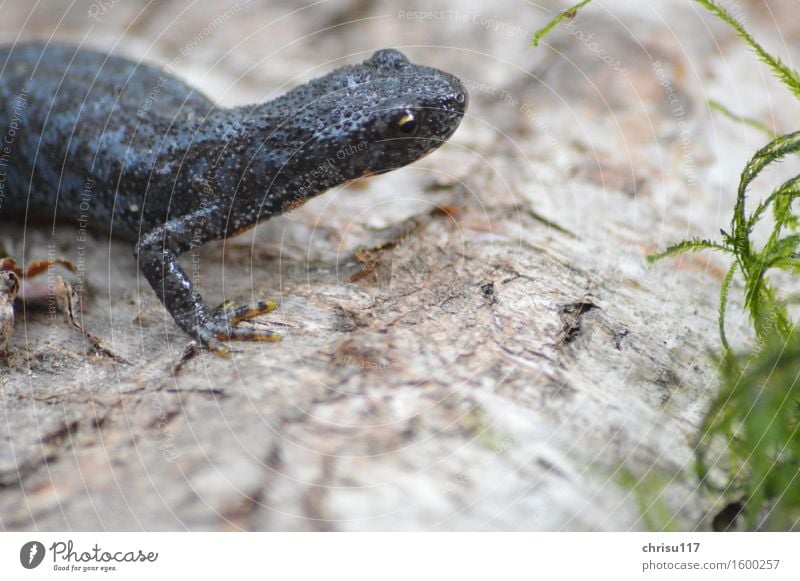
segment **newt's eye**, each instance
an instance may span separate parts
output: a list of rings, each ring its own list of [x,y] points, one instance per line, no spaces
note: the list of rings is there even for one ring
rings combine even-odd
[[[391,128],[396,137],[412,137],[417,133],[420,123],[419,114],[411,110],[406,109],[398,113],[391,122]]]

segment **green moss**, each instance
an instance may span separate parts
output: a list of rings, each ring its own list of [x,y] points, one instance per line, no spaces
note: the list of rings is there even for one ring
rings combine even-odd
[[[621,469],[618,479],[621,485],[628,489],[633,496],[638,507],[641,521],[645,530],[652,532],[676,532],[680,530],[674,517],[674,512],[667,503],[665,497],[665,492],[669,485],[678,475],[674,475],[670,478],[663,474],[652,471],[643,476],[638,477],[626,469]]]
[[[766,195],[752,210],[748,209],[747,200],[753,180],[766,168],[800,152],[800,131],[778,136],[760,122],[733,115],[722,105],[711,101],[710,106],[728,116],[764,131],[772,140],[753,155],[742,171],[736,193],[736,202],[729,230],[723,230],[719,241],[696,239],[682,241],[648,258],[651,263],[666,257],[693,251],[717,251],[731,258],[731,263],[720,290],[719,329],[722,348],[721,387],[706,415],[697,448],[697,472],[703,484],[710,487],[710,469],[724,460],[727,479],[722,491],[744,505],[744,514],[749,527],[781,530],[800,527],[800,386],[800,336],[789,314],[787,301],[769,279],[770,272],[781,270],[794,275],[800,273],[800,218],[792,206],[800,194],[800,175],[791,178]],[[795,97],[800,101],[800,75],[762,47],[726,9],[712,0],[694,0],[730,26]],[[744,304],[755,334],[757,347],[749,352],[734,354],[726,338],[725,321],[729,292],[737,275],[744,283]],[[572,17],[590,1],[586,0],[565,11],[534,36],[535,45],[563,19]],[[750,236],[756,226],[767,221],[771,224],[770,235],[764,244],[758,246]],[[722,450],[722,456],[709,463],[710,450]]]
[[[697,471],[701,481],[710,485],[711,470],[717,462],[725,462],[727,477],[723,490],[725,494],[743,502],[745,518],[750,529],[786,530],[800,526],[800,334],[794,332],[786,340],[777,333],[770,334],[764,342],[751,352],[725,358],[722,367],[722,386],[705,419],[698,444]]]

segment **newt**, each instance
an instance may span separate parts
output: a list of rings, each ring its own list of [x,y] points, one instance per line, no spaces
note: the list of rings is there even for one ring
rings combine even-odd
[[[468,93],[458,77],[431,67],[414,64],[395,49],[380,50],[359,64],[345,65],[262,104],[224,107],[161,67],[66,44],[24,43],[0,49],[0,222],[42,220],[108,232],[112,237],[130,242],[139,269],[178,326],[210,350],[225,355],[231,340],[272,341],[280,338],[272,331],[237,325],[276,308],[273,301],[211,310],[177,259],[180,255],[209,242],[233,236],[269,218],[291,210],[331,188],[362,177],[384,173],[411,164],[444,144],[459,126],[468,104]]]

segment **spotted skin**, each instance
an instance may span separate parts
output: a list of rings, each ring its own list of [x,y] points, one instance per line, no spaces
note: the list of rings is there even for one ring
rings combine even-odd
[[[276,334],[236,324],[275,308],[268,301],[247,307],[210,310],[177,260],[178,256],[207,242],[231,236],[273,216],[289,211],[331,188],[363,176],[384,173],[411,163],[441,146],[457,128],[467,107],[467,91],[456,77],[436,69],[410,63],[403,54],[393,49],[379,50],[361,64],[344,66],[263,104],[225,108],[159,67],[68,45],[23,44],[0,48],[0,130],[8,129],[0,149],[0,171],[4,172],[0,197],[0,220],[70,222],[131,241],[140,270],[175,321],[185,332],[217,352],[226,353],[225,339],[277,340]]]

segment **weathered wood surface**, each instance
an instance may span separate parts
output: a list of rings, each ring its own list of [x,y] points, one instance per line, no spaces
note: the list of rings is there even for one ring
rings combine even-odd
[[[647,267],[645,255],[687,235],[713,236],[728,220],[738,168],[763,141],[761,134],[708,112],[708,97],[786,129],[799,123],[780,88],[729,31],[686,2],[603,2],[548,38],[548,47],[530,48],[531,33],[553,15],[525,2],[409,3],[402,9],[443,11],[421,22],[389,2],[330,2],[294,13],[292,2],[242,1],[226,9],[220,2],[74,2],[5,3],[0,10],[3,41],[51,36],[167,64],[226,105],[258,101],[386,45],[402,48],[414,59],[458,73],[472,89],[469,116],[449,145],[412,167],[330,192],[288,217],[276,219],[237,239],[205,247],[201,254],[202,288],[209,302],[274,298],[282,306],[264,319],[285,335],[282,344],[237,345],[230,361],[200,353],[181,363],[187,344],[136,270],[129,248],[95,235],[87,245],[83,323],[118,359],[99,354],[71,327],[42,310],[20,313],[8,356],[0,365],[0,529],[511,530],[644,529],[640,502],[670,511],[674,528],[704,529],[725,500],[697,490],[691,471],[693,437],[715,384],[717,290],[726,265],[716,257],[696,256]],[[767,9],[762,2],[740,2],[747,25],[785,55],[798,54],[800,29],[790,0]],[[74,231],[34,231],[3,225],[0,242],[17,259],[45,258],[51,243],[64,258],[78,260]],[[630,478],[643,482],[639,497],[631,491]]]

